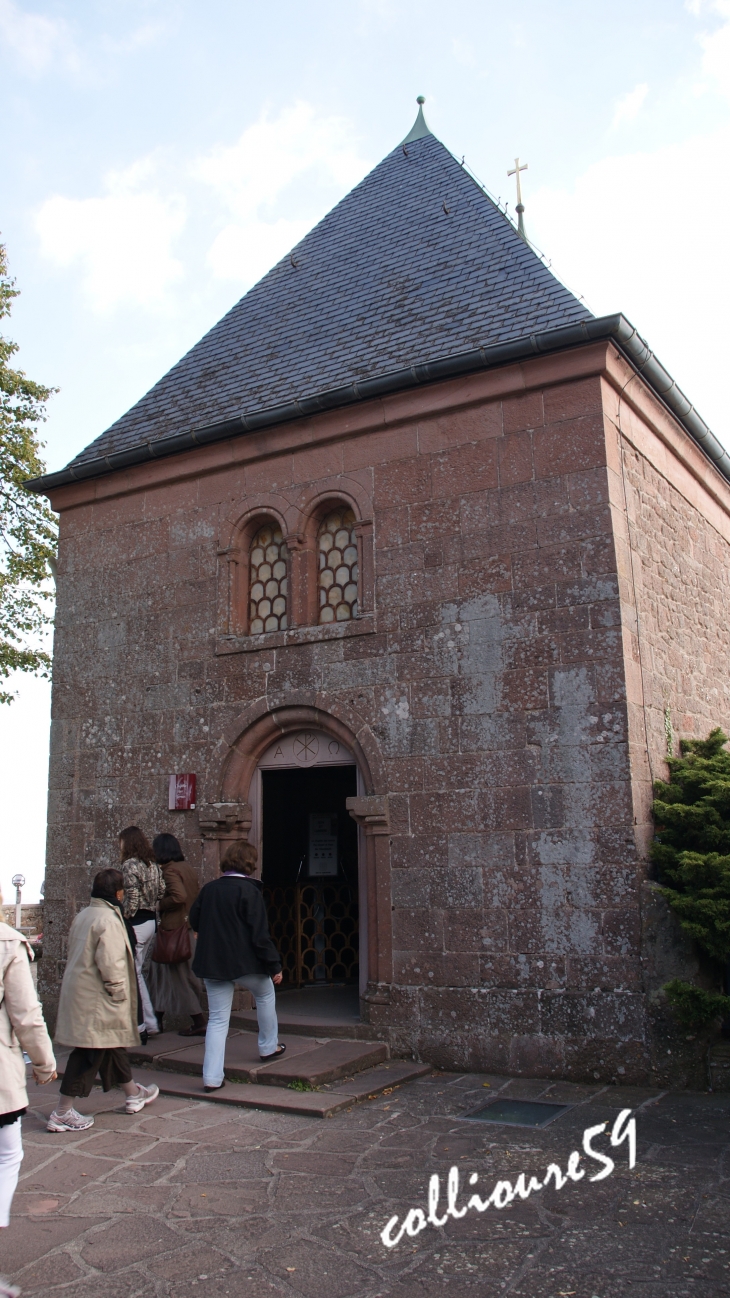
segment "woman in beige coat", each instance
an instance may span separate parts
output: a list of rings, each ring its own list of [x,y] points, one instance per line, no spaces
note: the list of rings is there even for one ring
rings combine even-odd
[[[54,1132],[87,1130],[93,1123],[93,1118],[78,1114],[73,1099],[89,1096],[96,1074],[100,1075],[104,1092],[121,1085],[126,1097],[126,1113],[137,1114],[160,1093],[158,1086],[144,1087],[133,1080],[126,1048],[138,1045],[136,990],[134,960],[121,911],[124,895],[124,880],[120,870],[104,869],[94,879],[90,905],[76,916],[69,933],[67,962],[62,982],[56,1028],[56,1042],[73,1047],[66,1066],[61,1088],[62,1101],[49,1118],[47,1129]]]
[[[21,1119],[28,1106],[24,1050],[31,1059],[34,1081],[45,1085],[56,1077],[54,1054],[33,982],[29,962],[34,957],[23,935],[3,922],[0,909],[0,1228],[8,1227],[10,1210],[23,1157]],[[19,1292],[0,1278],[0,1295]]]

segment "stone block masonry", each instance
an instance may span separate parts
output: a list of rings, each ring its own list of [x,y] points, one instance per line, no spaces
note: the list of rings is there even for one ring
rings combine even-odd
[[[593,1080],[687,1078],[691,1072],[678,1041],[668,1061],[656,988],[690,959],[668,916],[659,920],[646,898],[649,778],[663,773],[667,707],[676,734],[704,734],[712,724],[728,724],[728,559],[730,488],[610,345],[594,345],[335,411],[56,490],[52,503],[61,512],[43,984],[51,1013],[63,966],[65,933],[96,869],[115,862],[117,832],[127,822],[178,834],[197,869],[213,869],[195,814],[166,811],[167,773],[196,771],[200,803],[245,803],[266,726],[329,726],[359,757],[366,795],[385,799],[378,823],[365,824],[369,951],[363,1013],[392,1045],[444,1067]],[[238,633],[235,574],[245,530],[256,519],[274,519],[288,542],[292,622],[285,631],[252,636]],[[344,624],[310,625],[316,519],[339,502],[355,512],[363,615]]]

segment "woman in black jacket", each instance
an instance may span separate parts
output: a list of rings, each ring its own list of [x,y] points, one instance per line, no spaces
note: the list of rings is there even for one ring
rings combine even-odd
[[[281,961],[269,933],[265,904],[260,890],[251,878],[256,862],[256,849],[248,842],[238,842],[228,848],[220,863],[221,878],[205,885],[190,909],[189,922],[198,939],[192,969],[206,984],[209,1012],[203,1070],[204,1089],[210,1092],[221,1088],[224,1083],[225,1044],[228,1033],[234,986],[245,986],[254,995],[259,1028],[258,1043],[261,1060],[269,1061],[283,1054],[286,1046],[279,1045],[274,986],[282,982]]]

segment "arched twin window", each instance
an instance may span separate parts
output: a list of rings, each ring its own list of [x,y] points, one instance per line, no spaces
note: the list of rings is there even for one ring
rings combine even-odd
[[[359,616],[359,572],[356,528],[357,522],[353,509],[344,503],[311,520],[306,535],[308,539],[302,549],[307,561],[297,554],[293,569],[295,582],[293,616],[289,588],[292,560],[279,523],[273,520],[258,523],[248,545],[248,615],[246,619],[248,635],[255,635],[286,630],[292,623],[327,624],[349,621]]]
[[[276,525],[266,524],[257,531],[252,540],[249,567],[249,630],[251,634],[256,634],[287,629],[287,614],[287,548],[281,531]]]

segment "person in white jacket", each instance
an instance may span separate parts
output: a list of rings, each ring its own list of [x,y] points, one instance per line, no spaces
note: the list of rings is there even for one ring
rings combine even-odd
[[[42,1085],[54,1080],[57,1074],[53,1050],[33,981],[29,962],[33,957],[31,949],[23,935],[4,922],[0,922],[0,1229],[8,1227],[11,1205],[17,1184],[23,1155],[21,1121],[28,1106],[24,1050],[31,1059],[34,1080]],[[18,1294],[18,1290],[0,1278],[0,1296]]]

